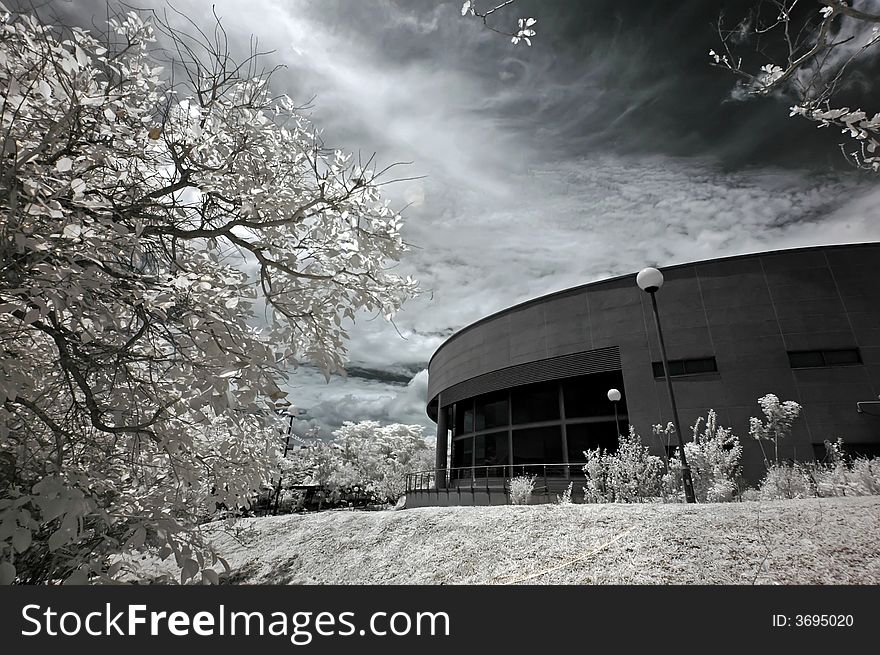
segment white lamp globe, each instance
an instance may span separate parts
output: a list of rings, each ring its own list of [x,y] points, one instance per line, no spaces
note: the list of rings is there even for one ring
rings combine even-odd
[[[621,398],[621,392],[617,389],[613,388],[608,390],[607,395],[608,399],[612,402],[618,402]]]
[[[664,279],[662,273],[657,269],[652,267],[648,267],[643,269],[638,273],[636,278],[637,284],[642,290],[650,293],[655,292],[662,286]]]

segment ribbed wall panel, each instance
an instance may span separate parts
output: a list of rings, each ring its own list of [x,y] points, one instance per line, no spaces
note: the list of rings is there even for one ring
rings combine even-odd
[[[447,406],[458,401],[491,392],[527,384],[621,369],[620,351],[617,346],[603,348],[516,365],[491,372],[464,381],[442,391],[442,405]]]

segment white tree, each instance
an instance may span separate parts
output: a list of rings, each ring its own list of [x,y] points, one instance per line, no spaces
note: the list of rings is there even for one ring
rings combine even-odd
[[[211,564],[191,527],[219,505],[235,506],[277,473],[278,430],[272,427],[271,403],[281,397],[287,366],[305,360],[331,374],[344,362],[345,321],[361,310],[390,316],[417,290],[414,280],[395,275],[387,265],[402,256],[401,217],[382,200],[372,161],[359,163],[340,150],[327,151],[293,99],[272,94],[257,52],[239,62],[232,57],[221,25],[193,37],[174,30],[156,16],[132,12],[110,19],[106,34],[45,25],[32,15],[12,14],[0,5],[0,366],[0,580],[30,583],[112,578],[121,572],[119,552],[155,548],[164,556],[174,554],[186,581]]]
[[[858,167],[875,172],[880,171],[880,114],[858,108],[840,105],[838,97],[860,83],[859,67],[875,54],[880,38],[880,12],[876,11],[876,3],[857,0],[851,3],[840,0],[774,0],[758,3],[750,15],[730,29],[719,20],[720,49],[709,51],[712,65],[732,71],[740,79],[736,91],[739,97],[780,94],[793,101],[789,114],[814,121],[821,127],[835,126],[849,138],[849,145],[841,145],[843,151]]]
[[[339,486],[360,486],[383,502],[394,503],[405,490],[405,477],[407,473],[433,468],[433,450],[423,436],[423,428],[418,425],[390,424],[383,426],[375,421],[362,421],[357,423],[345,422],[342,427],[333,432],[334,439],[331,445],[335,453],[338,465],[330,479],[331,484]]]
[[[316,484],[332,491],[358,486],[381,502],[394,503],[405,490],[406,473],[433,469],[434,443],[425,439],[421,425],[392,424],[382,425],[376,421],[356,422],[345,422],[343,426],[333,432],[333,441],[316,440],[292,452],[285,465],[289,473],[289,482],[293,484]]]

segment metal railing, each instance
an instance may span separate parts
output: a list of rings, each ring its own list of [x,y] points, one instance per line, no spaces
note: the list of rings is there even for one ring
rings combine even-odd
[[[535,476],[535,492],[544,493],[549,501],[551,482],[559,482],[562,488],[570,481],[584,478],[583,463],[527,463],[525,464],[503,464],[462,467],[414,472],[406,474],[406,493],[425,492],[449,495],[466,491],[472,493],[486,493],[491,498],[494,492],[508,496],[510,479],[522,475]]]

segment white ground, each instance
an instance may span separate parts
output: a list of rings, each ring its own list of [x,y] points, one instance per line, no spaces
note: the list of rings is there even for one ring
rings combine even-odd
[[[721,504],[563,505],[433,508],[375,512],[340,511],[239,520],[230,526],[209,525],[212,540],[235,571],[229,581],[245,584],[616,584],[880,584],[880,496]]]

